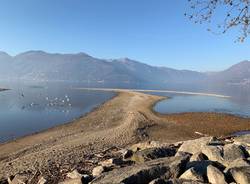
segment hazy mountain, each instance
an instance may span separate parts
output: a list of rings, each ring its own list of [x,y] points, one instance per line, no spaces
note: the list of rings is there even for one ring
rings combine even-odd
[[[109,83],[111,83],[115,86],[126,84],[126,86],[136,86],[141,87],[145,85],[150,86],[157,85],[163,87],[169,87],[178,88],[178,86],[188,86],[192,89],[202,86],[206,86],[237,85],[249,85],[250,77],[250,61],[245,61],[235,65],[224,71],[218,72],[204,73],[186,70],[178,70],[165,67],[155,67],[136,61],[127,58],[107,60],[95,58],[84,53],[70,54],[47,53],[42,51],[29,51],[20,54],[13,57],[4,52],[0,52],[0,79],[24,80],[41,81],[72,81],[101,84],[104,86]]]
[[[240,86],[250,85],[250,61],[243,61],[239,63],[238,63],[223,71],[214,73],[210,75],[210,80],[220,84],[231,85],[242,85]]]

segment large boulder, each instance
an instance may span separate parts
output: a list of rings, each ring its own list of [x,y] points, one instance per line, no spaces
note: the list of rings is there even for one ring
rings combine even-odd
[[[249,184],[250,182],[250,166],[246,166],[248,167],[241,167],[231,168],[229,171],[229,172],[233,178],[236,182],[236,183],[243,184]]]
[[[189,169],[182,174],[179,178],[182,179],[190,180],[195,181],[199,181],[203,182],[204,180],[202,176],[202,174],[201,176],[198,172],[197,173],[193,167]]]
[[[185,141],[183,143],[178,150],[178,152],[184,152],[194,154],[198,152],[201,152],[203,147],[206,145],[208,145],[211,139],[211,137],[203,137],[198,139]]]
[[[223,150],[222,146],[208,146],[206,145],[202,147],[202,153],[207,156],[208,159],[212,161],[216,161],[221,163],[223,162],[223,158],[222,156]]]
[[[207,176],[209,183],[214,184],[227,184],[226,180],[225,182],[225,177],[223,173],[218,169],[215,167],[211,165],[210,164],[207,168]]]
[[[173,156],[176,154],[176,150],[173,148],[169,147],[163,148],[165,147],[156,147],[154,148],[149,148],[135,152],[131,158],[131,160],[136,162],[139,163],[143,163],[143,162],[159,158]]]
[[[198,153],[193,154],[190,159],[190,162],[197,161],[201,161],[209,159],[207,157],[207,156],[200,152],[196,152]]]
[[[155,179],[160,178],[162,175],[166,178],[176,177],[180,175],[183,171],[183,169],[189,159],[189,157],[168,157],[164,158],[158,159],[143,163],[144,164],[139,164],[118,169],[116,169],[107,173],[104,173],[99,177],[92,181],[92,184],[113,184],[122,183],[126,184],[143,183],[148,183]]]
[[[225,162],[232,162],[232,161],[240,158],[244,159],[245,158],[245,154],[242,147],[240,145],[232,144],[228,144],[224,146],[223,149],[224,149],[223,158]]]

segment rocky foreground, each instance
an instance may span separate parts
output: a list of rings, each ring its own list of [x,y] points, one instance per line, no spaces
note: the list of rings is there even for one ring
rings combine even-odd
[[[153,141],[149,142],[139,143],[131,146],[126,149],[112,148],[96,154],[92,160],[93,166],[91,170],[85,171],[75,168],[71,171],[64,174],[62,178],[58,179],[57,183],[64,184],[85,184],[89,183],[94,184],[156,184],[200,184],[204,183],[219,184],[231,184],[235,183],[242,184],[250,184],[250,135],[243,135],[243,136],[223,138],[207,137],[170,144],[166,144]],[[26,172],[17,174],[8,178],[2,179],[1,183],[19,184],[28,183],[38,183],[40,184],[53,183],[41,171],[37,171],[33,176]],[[90,164],[86,162],[85,164]]]

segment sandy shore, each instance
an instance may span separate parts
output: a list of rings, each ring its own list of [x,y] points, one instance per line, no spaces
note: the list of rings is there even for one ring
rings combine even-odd
[[[117,96],[102,105],[82,118],[67,124],[55,127],[43,132],[28,136],[0,145],[0,178],[24,171],[34,172],[38,170],[45,173],[52,169],[55,171],[67,171],[75,167],[88,167],[87,160],[91,162],[97,153],[115,147],[122,148],[135,143],[146,140],[157,140],[171,143],[173,142],[200,137],[194,132],[199,132],[210,135],[223,136],[233,132],[250,129],[250,119],[242,118],[230,115],[211,113],[189,113],[170,115],[161,115],[152,111],[153,104],[165,98],[163,97],[128,91],[120,91]]]

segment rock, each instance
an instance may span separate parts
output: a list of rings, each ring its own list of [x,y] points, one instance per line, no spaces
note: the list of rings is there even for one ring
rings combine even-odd
[[[189,169],[193,167],[197,173],[199,173],[201,175],[206,175],[207,173],[207,167],[211,165],[215,167],[220,168],[220,170],[224,170],[225,168],[224,166],[217,162],[212,161],[208,160],[204,160],[202,161],[198,161],[188,162],[186,168],[187,169]]]
[[[73,170],[73,171],[67,174],[67,177],[71,179],[75,179],[80,178],[81,179],[83,175],[78,172],[77,170]]]
[[[206,155],[205,156],[202,152],[198,152],[194,154],[193,154],[190,159],[190,162],[195,161],[200,161],[207,160],[208,159]]]
[[[131,160],[136,162],[139,163],[143,163],[143,162],[155,159],[164,157],[173,156],[176,154],[176,150],[172,148],[148,148],[143,150],[135,152],[131,158]]]
[[[82,183],[81,179],[77,178],[75,179],[66,179],[65,181],[58,183],[61,184],[82,184]]]
[[[250,146],[250,134],[245,134],[247,135],[242,135],[234,138],[234,142],[237,144],[242,145]]]
[[[197,181],[201,181],[203,182],[204,180],[202,176],[196,172],[194,168],[191,168],[189,169],[182,174],[179,178],[182,179]]]
[[[166,184],[204,184],[204,182],[196,181],[192,181],[190,180],[186,181],[188,180],[178,179],[171,179],[167,181]]]
[[[225,171],[226,173],[230,168],[239,167],[250,166],[249,162],[245,159],[239,158],[240,159],[236,159],[228,163],[227,167]]]
[[[12,180],[10,179],[9,178],[9,183],[12,184],[26,184],[28,181],[28,177],[26,175],[22,175],[18,174],[17,175],[16,174]]]
[[[114,165],[121,165],[123,162],[123,160],[119,158],[112,158],[107,160],[106,160],[99,163],[101,166],[106,167],[110,167]]]
[[[162,179],[158,178],[153,180],[148,184],[166,184],[166,181]]]
[[[243,184],[249,184],[250,182],[250,166],[246,166],[248,167],[239,167],[230,169],[229,172],[236,182],[236,183]]]
[[[165,157],[167,158],[162,158],[150,161],[144,163],[126,167],[122,168],[116,169],[112,171],[105,173],[101,176],[92,181],[92,184],[111,184],[124,183],[128,184],[141,183],[148,183],[155,179],[160,178],[162,175],[165,178],[175,177],[182,173],[185,166],[189,158],[190,157]]]
[[[212,184],[227,184],[226,180],[225,182],[225,177],[223,173],[220,170],[215,167],[211,165],[210,164],[207,168],[207,173],[208,181]]]
[[[224,151],[224,155],[223,157],[225,162],[230,162],[237,159],[241,158],[244,159],[245,157],[245,153],[243,151],[241,146],[234,144],[228,144],[223,147]]]
[[[212,137],[203,137],[198,139],[192,140],[184,141],[182,145],[180,147],[178,151],[185,152],[193,154],[199,152],[201,152],[203,146],[207,145],[209,142],[211,138]]]
[[[37,184],[44,184],[48,181],[43,177],[39,177],[41,178],[39,179]]]
[[[216,161],[221,163],[223,162],[222,151],[223,153],[223,148],[220,146],[203,146],[202,149],[202,153],[206,155],[208,159],[212,161]]]
[[[224,145],[224,142],[220,140],[215,137],[213,137],[209,140],[208,145],[216,146],[221,145],[221,146]]]
[[[92,172],[92,175],[95,177],[100,176],[105,170],[106,169],[102,166],[98,166],[94,168]]]
[[[129,149],[124,149],[119,151],[123,154],[122,155],[123,159],[127,159],[131,157],[133,155],[133,151]]]

